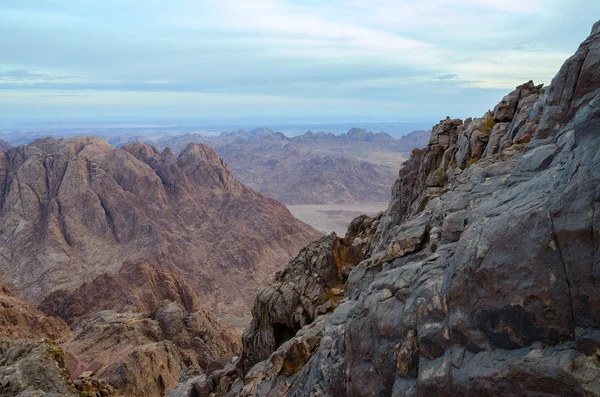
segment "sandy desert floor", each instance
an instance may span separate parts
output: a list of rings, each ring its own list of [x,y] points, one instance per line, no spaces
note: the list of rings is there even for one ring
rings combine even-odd
[[[387,209],[388,203],[366,203],[362,204],[334,204],[312,205],[286,205],[294,216],[306,223],[325,233],[330,233],[334,230],[340,237],[344,235],[350,222],[355,218],[363,214],[372,215]]]

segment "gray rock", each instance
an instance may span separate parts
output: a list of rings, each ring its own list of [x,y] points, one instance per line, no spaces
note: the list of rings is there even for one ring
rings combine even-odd
[[[559,72],[548,91],[545,107],[538,104],[544,89],[530,82],[518,87],[495,108],[494,119],[502,124],[484,142],[480,118],[465,123],[447,118],[434,128],[429,147],[415,152],[400,171],[391,202],[371,243],[365,260],[351,269],[345,294],[352,301],[302,327],[295,337],[279,346],[269,361],[258,362],[246,375],[239,395],[338,396],[600,396],[600,290],[598,286],[600,263],[600,150],[600,23],[594,26],[593,33]],[[272,361],[301,345],[310,335],[321,337],[319,347],[308,356],[299,354],[305,364],[286,378]],[[441,188],[426,182],[437,169],[459,163],[462,141],[469,143],[470,155],[476,150],[484,159],[461,157],[460,162],[473,163],[461,172],[447,172],[448,180]]]

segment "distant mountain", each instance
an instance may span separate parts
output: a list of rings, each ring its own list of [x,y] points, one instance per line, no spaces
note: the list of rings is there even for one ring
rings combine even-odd
[[[288,204],[359,203],[388,201],[391,191],[389,187],[395,179],[400,166],[413,148],[426,147],[430,134],[417,131],[397,140],[384,132],[373,132],[355,128],[339,135],[323,132],[308,132],[291,138],[267,128],[259,128],[251,131],[240,130],[222,133],[217,137],[199,136],[195,134],[173,137],[165,137],[155,142],[161,148],[171,147],[176,153],[189,142],[199,140],[214,147],[236,175],[242,182],[268,196]]]
[[[401,145],[405,147],[422,148],[426,147],[429,141],[431,134],[431,130],[420,130],[418,131],[414,131],[408,134],[403,136],[398,139],[401,143]]]
[[[336,155],[325,155],[311,152],[294,143],[280,146],[252,146],[245,143],[234,143],[219,149],[220,153],[230,164],[232,172],[242,180],[248,181],[248,185],[266,195],[288,204],[315,204],[338,203],[375,202],[387,201],[391,191],[389,187],[395,178],[394,172],[381,166],[358,160],[350,156]]]
[[[245,139],[250,140],[258,139],[272,136],[276,134],[280,137],[287,139],[284,135],[280,133],[276,133],[270,129],[263,127],[248,131],[241,129],[236,131],[228,132],[222,132],[218,137],[225,139],[232,139],[241,138]]]
[[[352,128],[346,133],[338,135],[323,132],[313,133],[312,131],[308,131],[304,134],[291,138],[291,141],[299,143],[325,142],[336,142],[340,143],[357,142],[367,142],[377,144],[390,144],[393,148],[404,149],[408,149],[400,144],[401,141],[396,139],[384,132],[375,133],[364,129],[356,128]],[[428,144],[424,141],[418,144],[422,146]]]

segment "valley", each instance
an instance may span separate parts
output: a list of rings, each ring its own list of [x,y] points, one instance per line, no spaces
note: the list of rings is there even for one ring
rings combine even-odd
[[[387,209],[388,203],[345,204],[287,205],[287,207],[295,217],[308,224],[320,231],[327,234],[334,232],[340,237],[344,236],[351,221],[363,214],[374,217],[378,213]]]

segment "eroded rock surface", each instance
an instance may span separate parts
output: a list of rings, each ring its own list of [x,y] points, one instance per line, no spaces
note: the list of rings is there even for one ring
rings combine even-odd
[[[334,233],[309,245],[275,277],[275,281],[260,292],[255,299],[253,309],[253,319],[250,326],[243,335],[245,368],[249,368],[257,362],[267,359],[276,348],[294,336],[298,330],[310,323],[320,315],[329,312],[335,308],[343,297],[347,278],[351,270],[363,260],[370,248],[370,243],[375,232],[373,222],[377,226],[380,217],[374,219],[367,216],[362,216],[354,221],[350,226],[346,237],[341,239]]]
[[[231,328],[221,323],[199,305],[199,299],[182,278],[167,271],[142,262],[125,264],[120,272],[112,276],[103,275],[72,293],[53,300],[49,308],[60,308],[56,314],[64,316],[74,327],[73,333],[62,319],[46,316],[31,305],[13,296],[6,287],[0,285],[0,335],[6,348],[0,348],[0,395],[17,395],[21,392],[55,395],[68,395],[74,391],[80,396],[100,397],[117,395],[159,397],[174,389],[182,380],[202,374],[206,371],[209,364],[222,357],[231,357],[241,350],[239,335]]]
[[[16,340],[0,339],[0,396],[42,396],[57,397],[61,396],[72,397],[79,396],[66,368],[64,354],[61,349],[51,342],[29,342],[25,343]]]
[[[182,277],[163,268],[157,267],[145,262],[125,262],[117,274],[102,274],[92,281],[84,283],[78,288],[74,290],[59,290],[52,293],[42,301],[39,307],[45,314],[61,317],[70,324],[74,325],[102,310],[112,310],[118,312],[135,312],[149,315],[165,300],[179,303],[187,312],[195,312],[201,309],[200,300],[192,289]]]
[[[66,323],[59,318],[47,317],[28,303],[24,302],[12,295],[6,287],[0,284],[0,396],[49,396],[116,397],[120,394],[103,380],[95,377],[72,382],[68,367],[69,355],[65,354],[62,344],[71,339],[71,333]]]

